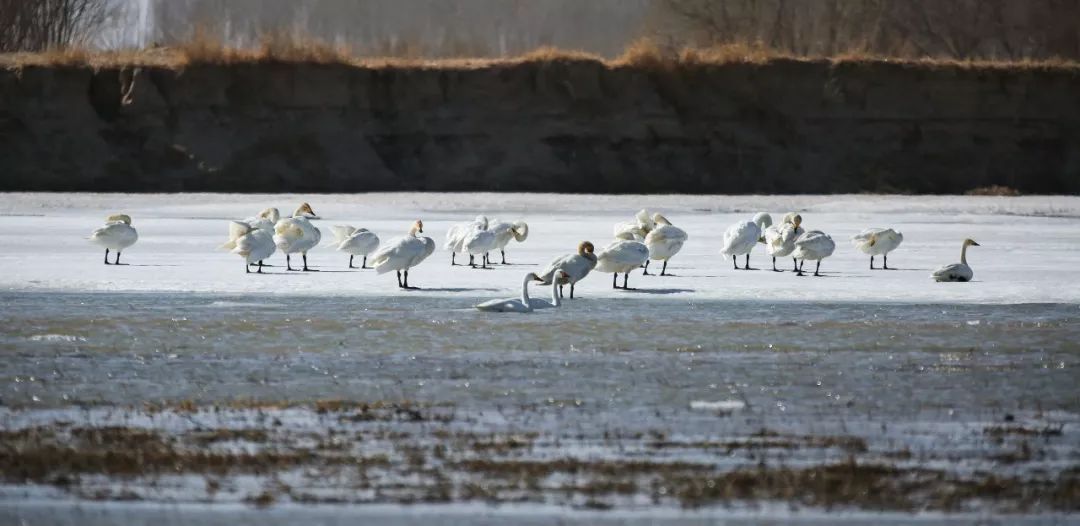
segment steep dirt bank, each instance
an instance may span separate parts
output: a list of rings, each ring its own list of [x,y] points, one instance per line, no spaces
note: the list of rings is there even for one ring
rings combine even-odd
[[[584,192],[780,193],[885,191],[951,193],[998,183],[1029,192],[1080,193],[1080,71],[1075,68],[982,68],[934,65],[776,61],[765,64],[727,64],[666,69],[611,66],[591,61],[550,61],[495,64],[482,67],[365,67],[301,64],[248,64],[129,68],[29,67],[0,71],[0,190],[193,191],[259,191],[478,190]]]

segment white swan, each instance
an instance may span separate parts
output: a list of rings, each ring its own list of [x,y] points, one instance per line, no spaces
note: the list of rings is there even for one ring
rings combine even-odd
[[[120,258],[122,250],[131,246],[139,239],[136,229],[131,226],[131,217],[125,214],[114,214],[107,217],[105,225],[94,230],[89,237],[90,241],[104,247],[105,251],[104,264],[109,265],[108,257],[110,249],[116,250],[115,265],[120,265]]]
[[[468,253],[470,257],[470,266],[476,268],[474,263],[476,255],[480,257],[482,261],[481,268],[487,269],[488,260],[490,251],[494,249],[496,241],[496,233],[491,230],[487,229],[486,223],[482,228],[478,223],[471,230],[467,231],[462,240],[462,244],[464,251]]]
[[[495,233],[496,237],[493,250],[498,249],[501,255],[501,264],[507,264],[505,256],[505,248],[512,239],[518,242],[523,242],[527,239],[529,231],[528,226],[524,221],[517,221],[510,223],[497,221],[490,226],[489,230]]]
[[[765,230],[765,238],[766,250],[772,257],[773,271],[782,272],[776,268],[776,257],[785,257],[791,254],[795,249],[795,240],[806,231],[800,226],[802,221],[801,215],[792,213],[785,216],[783,223],[769,226]],[[794,271],[798,272],[798,264],[796,260]]]
[[[286,254],[287,262],[287,270],[292,271],[290,254],[295,253],[301,253],[303,260],[303,271],[309,271],[306,257],[308,250],[318,245],[321,238],[321,232],[308,220],[317,217],[308,203],[302,203],[294,213],[292,217],[280,219],[276,224],[273,239],[278,249]]]
[[[657,213],[651,218],[655,226],[645,236],[644,243],[649,249],[649,260],[663,260],[661,276],[666,275],[666,267],[669,259],[680,251],[688,236],[685,231],[672,225],[663,215]],[[648,275],[647,269],[650,261],[646,260],[643,275]]]
[[[560,285],[560,295],[562,294],[561,285],[570,284],[571,288],[570,299],[574,298],[575,284],[588,275],[591,270],[597,265],[597,257],[594,252],[594,245],[587,240],[579,244],[577,253],[559,257],[550,262],[539,274],[540,280],[545,284],[550,284],[554,281]]]
[[[374,269],[379,275],[391,271],[396,271],[397,273],[399,287],[405,289],[416,288],[408,286],[408,277],[409,269],[416,266],[433,253],[436,245],[433,239],[417,235],[423,232],[423,224],[422,220],[417,220],[412,225],[407,235],[389,242],[371,256]],[[402,278],[402,272],[404,272],[404,282]]]
[[[645,209],[641,209],[635,216],[635,220],[630,222],[615,224],[613,235],[617,239],[636,241],[643,241],[645,236],[655,227],[655,223],[650,213]]]
[[[931,277],[938,282],[969,282],[973,277],[973,269],[967,264],[966,257],[966,251],[969,246],[981,246],[972,239],[965,239],[962,245],[961,258],[961,262],[944,266],[934,271]]]
[[[650,252],[647,246],[643,242],[626,240],[617,240],[607,246],[598,253],[596,271],[604,273],[613,273],[613,288],[618,288],[617,279],[619,273],[624,273],[623,290],[629,290],[627,285],[628,275],[631,270],[641,267],[648,260]]]
[[[796,259],[801,261],[797,273],[798,277],[803,275],[802,266],[806,260],[817,260],[817,265],[815,269],[814,276],[820,276],[819,272],[821,260],[832,255],[835,249],[835,244],[831,237],[821,231],[814,230],[804,233],[797,238],[795,242],[796,247],[792,255]]]
[[[255,263],[259,264],[257,273],[262,273],[262,260],[269,257],[275,252],[276,248],[272,233],[266,229],[256,228],[247,222],[231,221],[230,226],[230,240],[225,244],[226,248],[231,246],[231,253],[242,256],[245,260],[245,273],[250,273],[250,266]]]
[[[377,235],[365,228],[355,228],[349,225],[336,225],[331,228],[335,238],[335,245],[338,250],[349,254],[348,268],[354,269],[353,260],[355,256],[363,256],[361,269],[365,269],[368,256],[377,249],[380,241]]]
[[[887,254],[897,248],[903,241],[903,234],[892,229],[878,228],[869,228],[850,238],[857,249],[870,256],[870,269],[874,270],[874,257],[877,255],[883,255],[883,265],[882,269],[888,270],[887,263]]]
[[[444,245],[444,249],[451,251],[451,265],[456,266],[456,253],[465,251],[464,246],[465,237],[473,230],[478,227],[483,230],[487,230],[489,221],[485,216],[479,215],[471,222],[460,223],[451,226],[447,231]],[[473,265],[473,258],[470,256],[470,265]]]
[[[764,242],[763,234],[765,229],[773,223],[770,215],[766,213],[759,213],[750,221],[739,222],[731,226],[724,232],[722,254],[731,256],[736,270],[740,269],[737,264],[737,256],[745,254],[746,258],[743,270],[754,270],[749,267],[750,253],[759,241]]]
[[[488,312],[504,312],[527,313],[539,309],[559,307],[561,303],[557,290],[557,280],[552,282],[552,301],[548,302],[543,300],[530,298],[528,292],[528,286],[531,281],[539,281],[537,274],[529,272],[523,279],[521,297],[517,298],[497,299],[484,302],[475,306],[477,310]],[[565,272],[559,271],[559,278],[565,277]]]

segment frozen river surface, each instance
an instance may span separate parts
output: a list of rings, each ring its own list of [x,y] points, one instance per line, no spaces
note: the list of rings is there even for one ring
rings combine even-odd
[[[926,521],[1068,523],[1080,500],[1080,293],[1074,275],[1080,260],[1080,200],[1073,198],[742,197],[457,195],[295,196],[0,194],[0,238],[6,246],[0,283],[0,444],[0,517],[39,523],[215,523],[290,523],[307,516],[321,523],[455,521],[695,522],[712,519],[871,523]],[[531,237],[507,250],[511,265],[485,271],[454,267],[441,249],[410,275],[418,291],[398,291],[391,276],[343,269],[347,258],[321,246],[308,257],[323,272],[246,275],[238,258],[217,251],[229,218],[250,216],[266,205],[292,209],[302,198],[325,218],[316,225],[354,224],[391,238],[418,217],[439,244],[448,225],[477,215],[529,221]],[[588,239],[602,247],[615,224],[645,205],[662,211],[691,237],[664,277],[630,276],[637,291],[612,291],[609,276],[589,276],[565,308],[526,315],[491,315],[470,308],[481,299],[515,295],[521,274]],[[831,233],[839,246],[819,278],[736,270],[717,252],[725,226],[758,211],[801,211],[807,227]],[[108,212],[130,213],[142,239],[123,256],[130,266],[106,267],[85,237]],[[889,226],[905,232],[905,243],[889,260],[899,271],[871,271],[846,238],[867,226]],[[936,284],[927,278],[932,267],[957,260],[965,236],[982,243],[968,254],[977,280],[966,284]],[[753,266],[767,267],[766,257],[755,251]]]

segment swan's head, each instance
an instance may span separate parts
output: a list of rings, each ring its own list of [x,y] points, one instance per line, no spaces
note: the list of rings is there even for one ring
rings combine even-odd
[[[964,247],[971,246],[981,246],[981,245],[972,239],[968,238],[963,243]]]
[[[423,233],[423,224],[422,220],[417,219],[412,225],[410,229],[410,234],[414,235],[418,233]]]
[[[534,272],[531,272],[525,275],[526,282],[527,281],[536,281],[540,282],[544,281]]]
[[[753,221],[759,228],[763,230],[773,224],[773,221],[771,215],[767,213],[762,212],[754,215]]]
[[[114,214],[106,217],[106,222],[109,223],[121,222],[131,226],[132,221],[130,216],[125,214]]]
[[[527,239],[529,231],[528,226],[524,221],[518,221],[513,223],[512,232],[513,236],[517,242],[523,242]]]
[[[260,218],[269,220],[276,223],[280,218],[280,213],[277,208],[271,207],[272,208],[267,208],[260,212],[258,216]]]
[[[580,255],[593,254],[595,249],[593,244],[588,241],[584,241],[579,244],[578,248],[578,252]]]
[[[296,210],[293,215],[293,217],[303,217],[307,218],[312,219],[318,218],[309,204],[305,202],[300,205]]]
[[[659,213],[655,213],[652,218],[653,222],[660,225],[671,225],[670,221],[665,217]]]
[[[792,214],[789,222],[792,224],[797,228],[799,228],[802,222],[802,218],[801,215],[797,214]]]

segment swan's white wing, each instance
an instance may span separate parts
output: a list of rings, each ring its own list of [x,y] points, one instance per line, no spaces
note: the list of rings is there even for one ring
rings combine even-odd
[[[138,237],[137,232],[134,228],[123,222],[113,222],[94,230],[90,236],[90,240],[102,246],[112,249],[122,249],[132,245],[137,241]]]
[[[509,298],[507,299],[502,299],[490,300],[476,305],[475,308],[481,311],[490,312],[520,312],[522,313],[531,311],[531,306],[525,305],[519,298]]]
[[[529,233],[529,228],[527,223],[523,221],[515,221],[513,224],[512,234],[515,240],[520,243],[526,241],[528,237]]]
[[[349,225],[335,225],[331,227],[331,229],[334,236],[334,244],[339,245],[353,234],[356,230],[355,228]]]
[[[649,256],[649,249],[645,244],[635,241],[617,241],[607,246],[597,254],[598,261],[596,271],[604,273],[625,272],[643,265]]]
[[[832,255],[835,249],[835,244],[831,237],[820,231],[810,231],[800,236],[795,242],[796,248],[793,254],[797,259],[822,259]]]
[[[729,227],[724,234],[724,244],[720,253],[727,255],[741,255],[750,252],[760,237],[761,231],[755,223],[751,222],[740,222]]]

